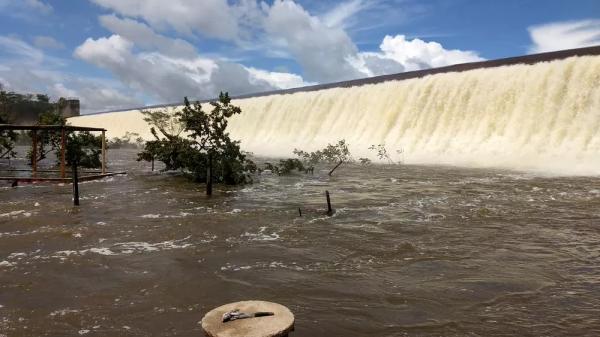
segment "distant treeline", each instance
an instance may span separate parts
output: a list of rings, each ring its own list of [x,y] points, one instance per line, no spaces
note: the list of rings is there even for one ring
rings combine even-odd
[[[21,125],[28,124],[34,124],[39,120],[39,116],[44,113],[61,111],[67,104],[66,100],[62,98],[55,102],[51,102],[49,96],[42,94],[23,94],[10,91],[5,91],[0,83],[0,124],[17,124]]]

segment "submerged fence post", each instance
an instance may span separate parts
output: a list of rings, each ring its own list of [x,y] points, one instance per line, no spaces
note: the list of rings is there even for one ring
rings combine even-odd
[[[154,169],[154,155],[152,155],[151,160],[151,170],[153,173]]]
[[[60,168],[61,178],[65,179],[66,175],[66,165],[65,161],[66,161],[65,157],[66,147],[66,135],[64,127],[61,130],[61,135],[60,156]]]
[[[328,208],[327,213],[328,216],[332,216],[334,214],[334,210],[332,208],[331,204],[329,191],[326,190],[326,192],[327,208]]]
[[[211,194],[212,196],[212,155],[211,151],[209,151],[208,156],[207,175],[206,180],[207,178],[206,185],[206,194],[210,196]]]
[[[79,206],[79,198],[78,179],[77,164],[76,162],[72,164],[72,174],[73,194],[73,200],[74,206]]]
[[[37,130],[33,130],[32,133],[32,151],[31,156],[32,160],[31,165],[32,163],[32,177],[36,178],[37,170],[37,157],[38,157],[37,153],[38,145]]]
[[[106,131],[104,130],[102,131],[101,140],[101,154],[102,158],[101,169],[102,174],[106,174]]]

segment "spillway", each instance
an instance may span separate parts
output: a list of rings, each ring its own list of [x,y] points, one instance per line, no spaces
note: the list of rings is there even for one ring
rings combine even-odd
[[[347,141],[354,156],[375,158],[375,153],[367,148],[372,145],[383,143],[394,158],[409,164],[450,165],[473,167],[493,167],[564,174],[600,174],[600,56],[596,53],[533,63],[510,62],[491,67],[487,66],[466,70],[443,72],[429,71],[422,76],[340,85],[330,85],[305,91],[296,90],[236,99],[232,102],[242,108],[242,114],[234,117],[230,124],[231,136],[242,141],[242,148],[259,156],[274,157],[290,157],[294,148],[313,150],[342,139]],[[135,132],[150,140],[151,134],[138,109],[87,115],[69,119],[73,125],[107,127],[109,137],[117,137],[129,132]]]

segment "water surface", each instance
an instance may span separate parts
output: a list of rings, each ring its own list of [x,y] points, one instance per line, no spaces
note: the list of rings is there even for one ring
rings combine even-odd
[[[238,187],[217,186],[214,197],[207,198],[202,187],[179,177],[149,172],[149,164],[134,162],[134,151],[111,151],[111,169],[128,170],[129,174],[81,184],[81,208],[71,207],[71,186],[35,184],[12,188],[7,184],[0,185],[0,336],[202,336],[199,322],[206,311],[225,303],[248,299],[270,300],[289,306],[296,316],[296,336],[531,336],[600,335],[600,179],[595,177],[549,177],[504,171],[417,166],[342,166],[332,178],[323,171],[289,177],[263,176],[253,185]],[[330,190],[336,214],[332,217],[325,216],[325,190]]]

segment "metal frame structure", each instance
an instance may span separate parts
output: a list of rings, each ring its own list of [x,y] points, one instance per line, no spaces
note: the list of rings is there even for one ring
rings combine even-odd
[[[102,132],[101,159],[102,164],[100,171],[88,171],[93,175],[82,176],[79,180],[91,180],[124,173],[126,172],[107,172],[106,159],[106,129],[102,128],[84,127],[65,125],[22,125],[0,124],[0,131],[4,130],[19,131],[32,131],[32,157],[37,159],[37,137],[38,131],[44,131],[48,130],[55,131],[59,131],[61,135],[60,160],[60,170],[42,170],[38,171],[36,159],[32,162],[31,177],[4,177],[0,176],[0,180],[5,180],[31,182],[38,181],[63,182],[67,182],[72,179],[66,177],[66,160],[65,156],[66,146],[66,136],[67,132],[87,131],[92,132]],[[37,177],[37,172],[59,172],[61,178]],[[16,169],[7,171],[9,172],[30,171],[28,170],[20,170]]]

